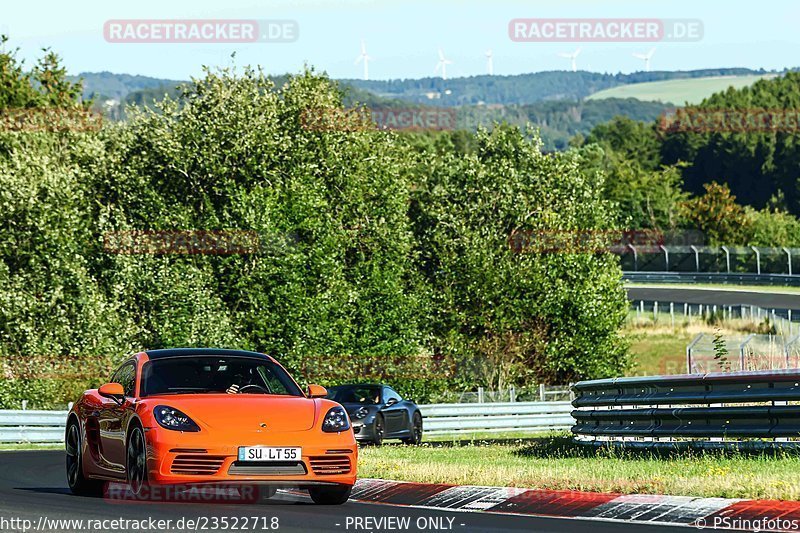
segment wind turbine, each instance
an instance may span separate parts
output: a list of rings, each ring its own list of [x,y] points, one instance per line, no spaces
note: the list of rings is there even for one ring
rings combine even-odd
[[[645,72],[650,71],[650,60],[653,55],[655,51],[655,48],[652,48],[647,54],[633,53],[632,56],[638,59],[644,60],[645,67],[644,68]]]
[[[488,75],[491,76],[493,75],[493,53],[492,49],[488,49],[485,54],[485,55],[487,59],[487,67]]]
[[[361,44],[361,51],[360,55],[356,58],[355,62],[356,66],[358,63],[363,61],[364,72],[363,77],[364,80],[369,80],[369,75],[368,64],[373,58],[367,54],[366,49],[365,43],[362,39]]]
[[[446,66],[454,63],[450,60],[446,59],[446,58],[441,48],[438,51],[439,57],[439,61],[435,68],[434,73],[438,73],[441,70],[442,79],[445,80],[447,79]]]
[[[581,49],[577,48],[574,52],[570,53],[560,53],[557,55],[571,60],[571,68],[573,72],[577,72],[576,59],[580,53]]]

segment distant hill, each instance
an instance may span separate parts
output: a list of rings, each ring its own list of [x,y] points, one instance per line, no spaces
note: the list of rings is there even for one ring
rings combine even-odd
[[[96,73],[86,72],[78,75],[69,77],[71,81],[83,78],[83,94],[85,98],[105,98],[114,99],[123,102],[128,94],[138,91],[178,85],[183,82],[178,80],[162,79],[138,75],[120,74],[108,72],[100,72]]]
[[[657,81],[680,79],[703,78],[715,76],[755,76],[767,74],[764,70],[757,71],[741,68],[721,68],[689,71],[638,72],[630,74],[607,74],[582,71],[551,71],[509,76],[476,76],[443,80],[439,78],[430,78],[395,80],[370,80],[342,79],[341,82],[383,97],[438,106],[454,106],[488,104],[528,104],[549,100],[582,100],[590,95],[613,87]]]
[[[773,78],[778,74],[762,74],[764,75],[722,76],[683,79],[676,79],[623,85],[603,90],[588,96],[586,100],[599,100],[607,98],[633,98],[643,101],[662,102],[682,106],[686,104],[696,104],[715,93],[724,91],[731,87],[735,89],[749,86],[759,80]]]

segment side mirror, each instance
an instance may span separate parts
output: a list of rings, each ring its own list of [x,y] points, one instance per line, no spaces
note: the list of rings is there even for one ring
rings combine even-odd
[[[386,402],[386,406],[388,407],[398,403],[398,400],[395,398],[391,398]]]
[[[327,396],[328,392],[324,387],[314,384],[308,384],[308,398],[322,398]]]
[[[123,403],[125,396],[124,389],[122,385],[118,383],[108,383],[103,385],[98,389],[98,393],[103,397],[112,399],[119,403]]]

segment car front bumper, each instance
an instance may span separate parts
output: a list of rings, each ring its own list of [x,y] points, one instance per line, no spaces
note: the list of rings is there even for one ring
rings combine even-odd
[[[211,437],[205,432],[192,433],[171,431],[160,428],[145,428],[148,453],[148,482],[156,484],[264,484],[288,487],[299,487],[321,485],[352,485],[356,482],[358,450],[352,431],[337,433],[323,433],[318,430],[278,433],[249,433],[238,436],[225,435],[224,439]],[[302,447],[302,459],[294,463],[251,463],[238,461],[239,446],[259,446]]]

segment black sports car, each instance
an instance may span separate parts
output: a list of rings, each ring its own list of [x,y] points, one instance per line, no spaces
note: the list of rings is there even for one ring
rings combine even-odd
[[[336,386],[328,388],[328,398],[340,403],[346,410],[351,420],[356,440],[380,445],[384,439],[400,439],[407,444],[420,444],[423,431],[422,416],[417,405],[413,401],[403,399],[397,392],[387,385],[375,384],[353,384]]]

